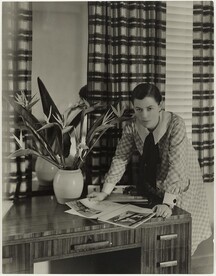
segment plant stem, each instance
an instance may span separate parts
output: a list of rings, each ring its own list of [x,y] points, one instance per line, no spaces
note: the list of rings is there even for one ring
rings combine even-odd
[[[81,143],[82,139],[83,130],[83,126],[85,114],[85,108],[82,112],[81,116],[80,127],[80,131],[79,142],[77,143]]]
[[[92,145],[86,154],[85,157],[87,156],[94,146],[98,141],[103,134],[108,130],[106,129],[104,129],[101,133],[96,140]]]
[[[40,156],[40,157],[52,164],[60,169],[62,169],[62,166],[56,163],[50,159],[48,158],[43,155]]]

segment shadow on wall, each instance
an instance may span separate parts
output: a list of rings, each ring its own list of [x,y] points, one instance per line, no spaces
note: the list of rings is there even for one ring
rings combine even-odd
[[[213,234],[210,238],[205,241],[202,242],[198,247],[195,253],[192,257],[191,272],[193,274],[212,274],[214,271],[214,251]]]
[[[214,249],[213,234],[210,238],[204,241],[200,244],[192,257],[191,273],[194,274],[212,274],[214,271]],[[212,233],[214,233],[214,184],[212,183],[205,183],[206,192],[207,196],[207,200],[209,208],[210,220],[212,229]]]

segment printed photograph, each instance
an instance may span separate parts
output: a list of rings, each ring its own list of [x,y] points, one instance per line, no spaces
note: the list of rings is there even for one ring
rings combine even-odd
[[[70,203],[71,208],[75,209],[74,210],[87,217],[91,217],[92,215],[96,215],[101,213],[101,211],[99,210],[97,210],[90,208],[87,207],[79,201],[75,201]]]
[[[108,221],[111,222],[119,224],[124,226],[134,226],[138,223],[139,223],[148,218],[148,217],[153,214],[142,214],[130,211],[128,211],[109,219]]]

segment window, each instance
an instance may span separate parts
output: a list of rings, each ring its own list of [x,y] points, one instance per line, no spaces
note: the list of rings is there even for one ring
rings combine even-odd
[[[193,1],[181,2],[183,1],[167,1],[167,22],[166,29],[167,33],[166,38],[166,93],[165,106],[166,110],[173,111],[182,117],[185,121],[187,134],[189,139],[192,139],[192,102],[193,80]]]

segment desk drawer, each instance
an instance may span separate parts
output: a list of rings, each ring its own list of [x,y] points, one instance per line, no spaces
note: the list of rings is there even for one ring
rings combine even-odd
[[[143,228],[142,230],[143,244],[144,250],[151,250],[156,248],[160,249],[184,247],[188,247],[188,242],[190,235],[190,230],[189,223],[184,223],[180,224],[176,224],[160,226],[154,226],[150,228]]]
[[[150,274],[154,273],[159,274],[178,274],[182,273],[186,274],[190,272],[190,265],[188,261],[190,259],[190,255],[189,248],[187,247],[181,247],[179,248],[171,248],[155,250],[142,251],[142,261],[145,265],[143,266],[143,270],[145,270],[140,273]]]
[[[88,252],[96,252],[99,250],[105,250],[110,251],[114,248],[120,247],[126,245],[132,246],[140,242],[141,234],[137,235],[138,230],[122,230],[124,231],[113,232],[85,235],[86,236],[72,237],[58,238],[51,240],[46,240],[34,243],[33,248],[34,259],[39,261],[40,259],[44,259],[52,257],[54,258],[58,256],[65,257],[63,256],[72,255],[70,256],[90,254]]]

